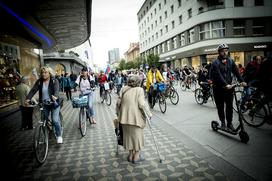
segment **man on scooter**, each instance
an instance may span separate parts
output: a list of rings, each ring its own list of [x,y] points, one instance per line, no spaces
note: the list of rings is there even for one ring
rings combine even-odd
[[[227,121],[227,128],[233,131],[235,130],[232,123],[233,115],[233,94],[234,90],[232,85],[232,74],[236,76],[238,81],[241,82],[242,86],[246,86],[246,84],[243,79],[239,73],[238,69],[234,61],[228,56],[229,52],[228,53],[229,48],[227,44],[220,44],[218,47],[218,51],[219,55],[217,59],[213,61],[210,71],[210,77],[213,83],[213,91],[219,118],[221,122],[221,126],[224,130],[225,126],[225,118]],[[224,111],[224,109],[225,105],[226,107]]]

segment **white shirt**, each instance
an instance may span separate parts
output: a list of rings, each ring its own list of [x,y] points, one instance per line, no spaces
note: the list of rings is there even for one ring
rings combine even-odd
[[[87,77],[87,79],[82,78],[84,77],[81,78],[81,83],[80,80],[80,76],[78,76],[76,82],[79,86],[80,87],[80,91],[83,93],[84,92],[88,89],[91,89],[91,86],[89,81]],[[91,75],[90,78],[91,81],[94,80],[94,79]],[[80,86],[79,83],[80,82]]]
[[[164,80],[167,81],[168,80],[167,76],[168,72],[162,72]]]

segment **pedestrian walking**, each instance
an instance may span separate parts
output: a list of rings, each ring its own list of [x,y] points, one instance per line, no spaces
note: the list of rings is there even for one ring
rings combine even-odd
[[[122,88],[120,92],[120,96],[118,102],[122,104],[116,106],[120,106],[120,113],[118,114],[119,120],[122,126],[123,134],[123,145],[126,150],[129,150],[129,154],[127,158],[128,162],[138,163],[144,160],[143,156],[140,152],[144,146],[144,129],[146,122],[142,114],[143,110],[150,118],[152,115],[146,103],[143,90],[140,86],[141,81],[138,75],[131,75],[128,80],[128,85]]]
[[[66,94],[67,100],[71,100],[72,99],[71,86],[72,85],[70,77],[69,78],[68,73],[65,73],[63,80],[64,92],[65,90]]]
[[[28,84],[28,77],[24,76],[21,78],[21,82],[20,84],[16,86],[16,92],[19,102],[19,103],[21,114],[22,121],[21,126],[21,130],[29,130],[33,129],[33,121],[32,117],[33,111],[33,106],[25,104],[26,97],[30,90],[30,88]]]

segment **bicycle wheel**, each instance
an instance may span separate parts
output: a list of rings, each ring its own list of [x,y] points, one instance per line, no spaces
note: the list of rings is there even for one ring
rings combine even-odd
[[[182,81],[181,80],[180,85],[182,91],[186,91],[186,85],[184,81]]]
[[[244,121],[250,126],[254,127],[258,127],[262,126],[265,122],[265,118],[267,114],[267,112],[266,108],[262,102],[261,101],[261,100],[253,98],[250,98],[245,104],[245,112],[241,113],[241,115]]]
[[[166,111],[166,101],[164,96],[163,95],[162,96],[160,92],[159,99],[159,107],[162,113],[165,113]]]
[[[236,94],[238,103],[238,106],[240,106],[243,95],[243,91],[237,90],[235,90],[234,94]],[[233,96],[233,110],[236,112],[238,112],[237,105],[235,101],[235,99]]]
[[[195,99],[198,104],[201,105],[204,103],[204,96],[201,88],[199,88],[195,90]]]
[[[39,125],[35,130],[34,132],[33,143],[34,148],[35,156],[36,159],[39,164],[43,164],[45,161],[47,157],[48,153],[48,131],[46,127],[47,126]]]
[[[191,90],[193,93],[196,89],[197,83],[194,81],[192,81],[190,85]]]
[[[87,124],[86,118],[87,119],[85,110],[83,109],[85,108],[80,108],[79,117],[79,126],[80,132],[83,138],[86,134]]]
[[[170,98],[170,100],[173,105],[177,105],[179,101],[179,96],[177,92],[173,89],[172,89],[169,96]]]
[[[105,100],[107,105],[110,106],[111,104],[111,97],[110,93],[106,93],[106,99]]]

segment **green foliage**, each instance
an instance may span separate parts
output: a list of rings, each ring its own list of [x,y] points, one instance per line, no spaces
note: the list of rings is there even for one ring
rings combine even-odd
[[[119,69],[121,70],[125,70],[126,68],[126,63],[124,59],[122,59],[119,64]]]
[[[161,65],[160,61],[159,63],[160,58],[159,55],[155,54],[156,55],[153,54],[149,54],[147,57],[147,62],[149,66],[149,67],[154,64],[155,65],[158,67],[162,66]]]

